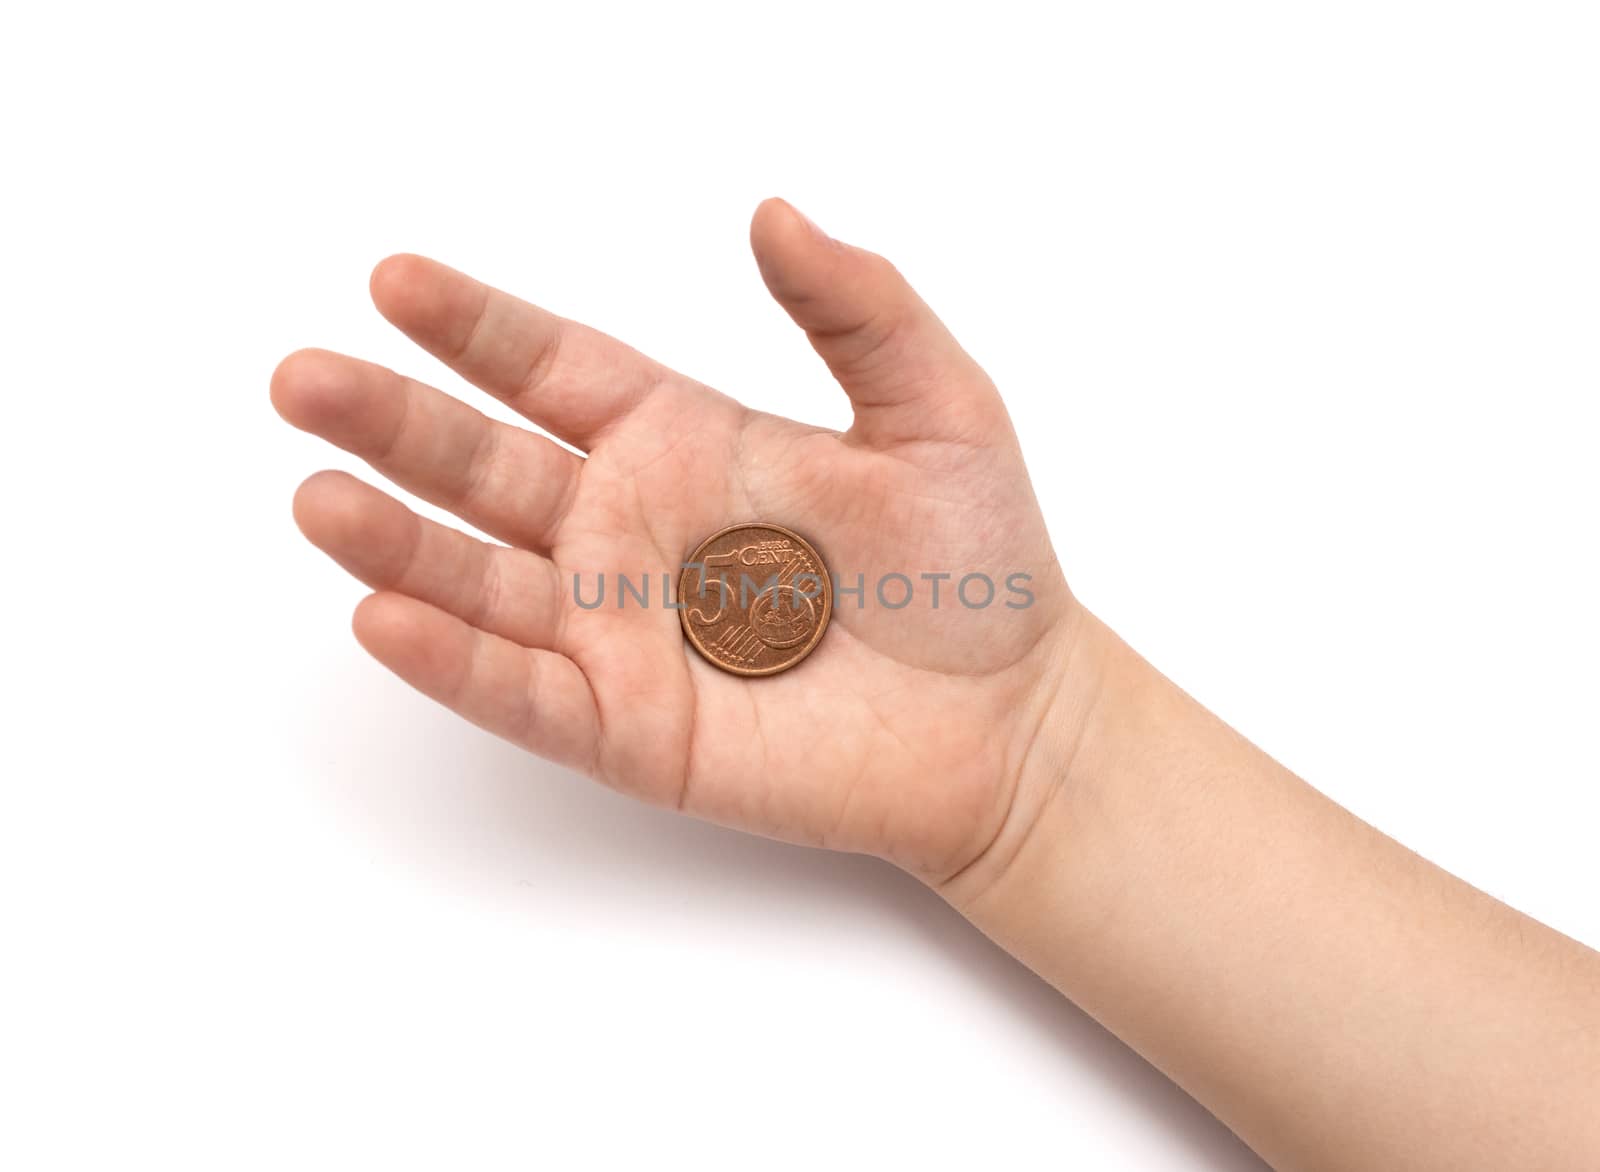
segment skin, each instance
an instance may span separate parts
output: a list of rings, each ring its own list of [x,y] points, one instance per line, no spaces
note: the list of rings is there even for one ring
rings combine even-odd
[[[1280,1169],[1597,1167],[1600,1153],[1600,956],[1427,864],[1290,775],[1161,676],[1076,602],[1061,574],[996,387],[885,259],[830,238],[782,200],[767,200],[752,219],[751,244],[767,289],[805,332],[853,404],[854,423],[839,434],[755,411],[608,338],[418,256],[389,257],[372,273],[371,298],[387,319],[461,375],[582,453],[487,417],[443,392],[356,358],[311,349],[288,356],[272,375],[272,401],[284,419],[362,457],[397,486],[447,509],[500,545],[425,520],[394,498],[341,472],[317,473],[295,494],[294,516],[307,537],[374,590],[353,616],[357,639],[401,678],[489,731],[640,798],[771,837],[882,856],[914,874],[1178,1081]],[[671,576],[705,535],[739,520],[774,520],[810,537],[845,584],[865,575],[866,605],[840,595],[828,636],[798,668],[756,682],[717,671],[685,645],[677,613],[658,605],[580,609],[571,598],[576,573],[591,596],[596,573]],[[870,585],[888,572],[1027,573],[1032,606],[969,609],[922,581],[905,609],[878,606]]]
[[[320,473],[299,489],[294,516],[310,540],[378,592],[356,611],[355,633],[373,655],[409,682],[489,730],[633,795],[720,822],[798,842],[878,854],[934,881],[962,869],[995,838],[1026,769],[1071,602],[997,390],[885,260],[828,239],[785,204],[769,203],[755,217],[751,236],[765,279],[851,394],[857,420],[843,435],[751,410],[587,327],[556,317],[422,257],[392,256],[372,273],[372,300],[390,321],[469,380],[588,455],[584,459],[542,436],[495,422],[443,393],[366,362],[317,350],[291,354],[272,376],[272,400],[286,420],[369,460],[384,476],[507,544],[494,546],[423,520],[397,501],[341,473]],[[802,667],[754,684],[715,669],[686,649],[677,613],[662,606],[578,608],[571,599],[575,573],[592,597],[597,572],[672,576],[703,537],[736,520],[770,519],[817,538],[840,577],[972,567],[1031,573],[1035,603],[998,621],[928,594],[901,612],[841,597],[828,635]]]

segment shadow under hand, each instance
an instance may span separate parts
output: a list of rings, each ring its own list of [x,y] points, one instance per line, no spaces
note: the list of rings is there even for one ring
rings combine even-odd
[[[1097,1079],[1115,1088],[1157,1130],[1164,1131],[1196,1163],[1192,1166],[1226,1172],[1258,1172],[1269,1167],[1211,1113],[1082,1010],[974,928],[959,913],[908,876],[887,868],[853,897],[891,900],[905,919],[915,924],[971,982],[974,994],[1003,1004],[1023,1021],[1031,1034],[1048,1036],[1060,1047],[1062,1059],[1090,1071]]]
[[[738,934],[796,921],[832,921],[862,914],[907,925],[962,976],[972,994],[1015,1014],[1030,1035],[1052,1038],[1064,1060],[1114,1088],[1200,1167],[1226,1172],[1257,1172],[1267,1166],[1207,1111],[1106,1030],[977,931],[949,906],[911,877],[879,860],[794,846],[711,825],[627,799],[478,731],[395,683],[374,688],[372,664],[339,671],[344,685],[324,693],[318,737],[324,766],[318,783],[330,789],[350,820],[411,869],[428,871],[428,880],[466,883],[478,899],[488,891],[505,898],[567,910],[574,890],[582,889],[586,916],[613,900],[635,918],[642,903],[652,915],[705,916],[708,906]]]

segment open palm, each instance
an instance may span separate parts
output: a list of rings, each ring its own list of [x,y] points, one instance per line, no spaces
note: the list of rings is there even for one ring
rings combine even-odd
[[[313,475],[296,494],[295,516],[308,538],[377,591],[356,609],[355,632],[367,650],[411,684],[492,732],[642,798],[778,838],[878,854],[935,881],[961,870],[994,839],[1010,810],[1063,656],[1073,603],[1056,565],[1011,427],[994,386],[887,261],[827,237],[781,200],[768,200],[752,220],[752,245],[770,291],[805,331],[854,402],[855,422],[843,435],[751,410],[590,328],[559,318],[419,256],[392,256],[373,272],[372,299],[389,320],[467,379],[588,455],[580,456],[538,433],[497,423],[449,395],[374,365],[321,350],[291,354],[273,374],[273,402],[287,420],[361,456],[401,487],[446,508],[503,546],[425,520],[396,500],[340,472]],[[827,636],[798,668],[759,680],[724,674],[696,656],[658,592],[703,537],[733,522],[771,520],[808,536],[847,590],[861,577],[864,594],[841,593]],[[590,602],[597,580],[649,575],[653,606],[575,605],[575,574]],[[1000,587],[987,607],[963,606],[955,586],[969,572],[982,572]],[[915,586],[909,606],[884,606],[875,585],[896,572]],[[1031,605],[1002,583],[1023,573]],[[884,598],[898,605],[906,586],[890,581]]]

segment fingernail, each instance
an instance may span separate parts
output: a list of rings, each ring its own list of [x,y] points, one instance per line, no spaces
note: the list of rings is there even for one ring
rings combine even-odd
[[[789,207],[805,226],[818,237],[825,240],[832,238],[803,212],[792,204],[785,200]]]

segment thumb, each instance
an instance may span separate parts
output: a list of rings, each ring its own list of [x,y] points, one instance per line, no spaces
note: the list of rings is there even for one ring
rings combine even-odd
[[[1008,433],[1008,419],[993,384],[891,263],[878,255],[834,240],[784,200],[771,197],[757,207],[750,226],[751,244],[760,272],[771,294],[803,330],[852,401],[855,417],[852,433],[870,446],[885,447],[921,440],[983,443]]]

